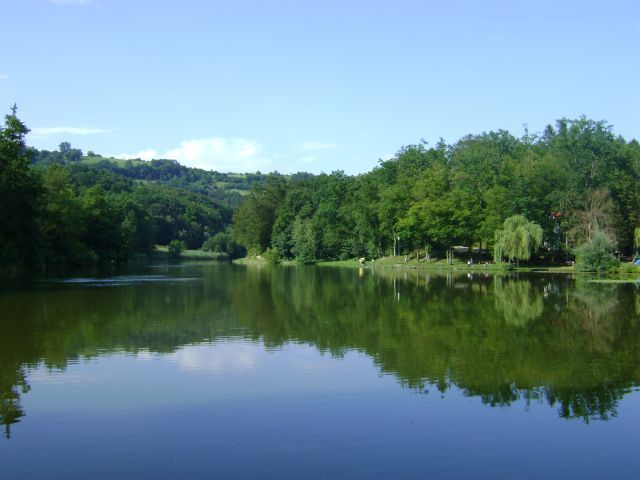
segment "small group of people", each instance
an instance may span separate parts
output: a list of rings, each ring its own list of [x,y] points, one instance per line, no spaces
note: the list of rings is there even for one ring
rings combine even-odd
[[[469,267],[473,267],[474,265],[473,259],[471,258],[469,258],[467,262],[467,264]],[[486,267],[489,266],[489,262],[487,261],[481,264]]]

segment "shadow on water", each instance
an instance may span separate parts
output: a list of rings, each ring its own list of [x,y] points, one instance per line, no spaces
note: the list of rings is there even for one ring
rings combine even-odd
[[[453,387],[492,406],[506,406],[516,401],[545,402],[556,408],[563,419],[606,420],[617,415],[618,401],[638,384],[640,359],[639,294],[634,285],[608,285],[583,283],[566,276],[541,275],[437,274],[417,271],[367,270],[360,272],[348,269],[247,267],[226,265],[162,266],[106,282],[110,288],[94,288],[103,284],[94,279],[37,284],[34,288],[0,294],[0,420],[8,437],[11,425],[25,415],[19,398],[28,392],[27,372],[39,366],[61,370],[80,359],[121,352],[173,352],[184,345],[238,339],[260,341],[268,348],[303,342],[338,358],[355,349],[371,357],[381,373],[393,374],[403,386],[424,394],[433,388],[443,394]]]

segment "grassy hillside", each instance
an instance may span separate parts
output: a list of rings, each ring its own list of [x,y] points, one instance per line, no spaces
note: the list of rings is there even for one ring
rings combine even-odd
[[[51,166],[60,166],[71,172],[85,172],[89,170],[95,173],[106,173],[145,185],[156,184],[165,185],[172,188],[209,197],[213,201],[231,208],[238,206],[242,199],[251,189],[254,184],[263,182],[266,175],[259,173],[226,173],[186,167],[174,160],[162,159],[147,161],[139,159],[124,159],[102,156],[91,151],[84,155],[81,150],[71,148],[70,144],[61,144],[60,149],[55,151],[35,150],[32,164],[37,168],[45,169]]]

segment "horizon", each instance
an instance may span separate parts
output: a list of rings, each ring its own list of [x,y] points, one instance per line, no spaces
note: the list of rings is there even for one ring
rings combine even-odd
[[[340,171],[349,176],[355,176],[369,173],[383,162],[393,160],[401,149],[423,143],[429,148],[435,148],[435,144],[432,144],[421,139],[421,141],[399,146],[395,154],[386,158],[379,158],[373,166],[368,170],[357,172],[347,172],[340,168],[336,168],[331,170],[320,170],[314,172],[302,169],[288,172],[283,172],[276,170],[256,170],[252,171],[216,170],[212,168],[204,168],[197,166],[188,165],[175,158],[159,157],[147,158],[133,157],[129,156],[124,158],[110,155],[105,155],[92,149],[82,150],[83,157],[100,158],[107,160],[127,160],[144,162],[159,161],[173,161],[184,167],[224,174],[248,175],[257,174],[265,175],[272,174],[278,174],[286,176],[300,174],[322,175]],[[614,126],[603,120],[590,119],[583,116],[576,119],[560,118],[551,123],[547,123],[548,126],[556,127],[558,122],[562,120],[574,121],[582,119],[591,120],[595,122],[603,122],[612,129],[612,133],[616,138],[621,137],[614,131]],[[445,142],[447,147],[451,147],[468,136],[478,136],[506,130],[504,129],[496,129],[498,130],[485,131],[478,133],[468,133],[453,142]],[[507,131],[515,138],[522,141],[527,134],[530,137],[539,138],[543,132],[541,131],[532,132],[527,130],[521,136],[515,135],[513,132]],[[60,145],[51,149],[38,149],[42,151],[57,151]],[[623,137],[626,142],[638,141],[635,138],[627,139]],[[73,144],[71,148],[76,148]],[[89,156],[89,151],[93,154]],[[523,129],[528,126],[524,125]]]
[[[605,6],[594,1],[512,3],[498,0],[481,3],[458,1],[445,5],[405,0],[398,3],[371,5],[362,1],[301,5],[289,0],[264,3],[248,0],[232,4],[191,0],[177,4],[96,0],[20,0],[6,6],[0,27],[7,37],[21,40],[13,47],[5,42],[0,69],[0,101],[5,112],[17,102],[21,120],[30,128],[29,145],[53,151],[64,140],[78,149],[123,158],[172,158],[187,166],[222,172],[277,171],[281,173],[345,171],[349,175],[365,173],[403,147],[425,141],[434,146],[441,137],[449,145],[466,135],[503,129],[520,138],[526,129],[538,133],[558,119],[584,117],[610,123],[615,134],[629,140],[640,138],[634,114],[640,106],[635,80],[640,74],[640,66],[633,60],[640,30],[640,4],[623,0]]]

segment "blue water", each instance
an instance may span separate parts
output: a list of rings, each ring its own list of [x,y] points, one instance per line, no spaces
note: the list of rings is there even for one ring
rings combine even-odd
[[[250,271],[243,267],[195,265],[176,272],[174,284],[165,276],[141,281],[139,272],[108,289],[92,288],[94,281],[51,282],[50,288],[0,295],[3,333],[0,369],[5,421],[14,391],[21,415],[7,426],[7,435],[0,440],[1,478],[63,478],[637,478],[640,462],[636,454],[640,422],[640,398],[635,360],[636,332],[635,291],[624,286],[600,292],[611,300],[594,302],[572,280],[543,278],[509,280],[453,278],[369,272],[364,280],[356,272],[313,269],[300,270]],[[507,320],[511,307],[521,311],[515,322]],[[516,306],[504,305],[505,288]],[[464,318],[463,312],[476,312],[476,318]]]

